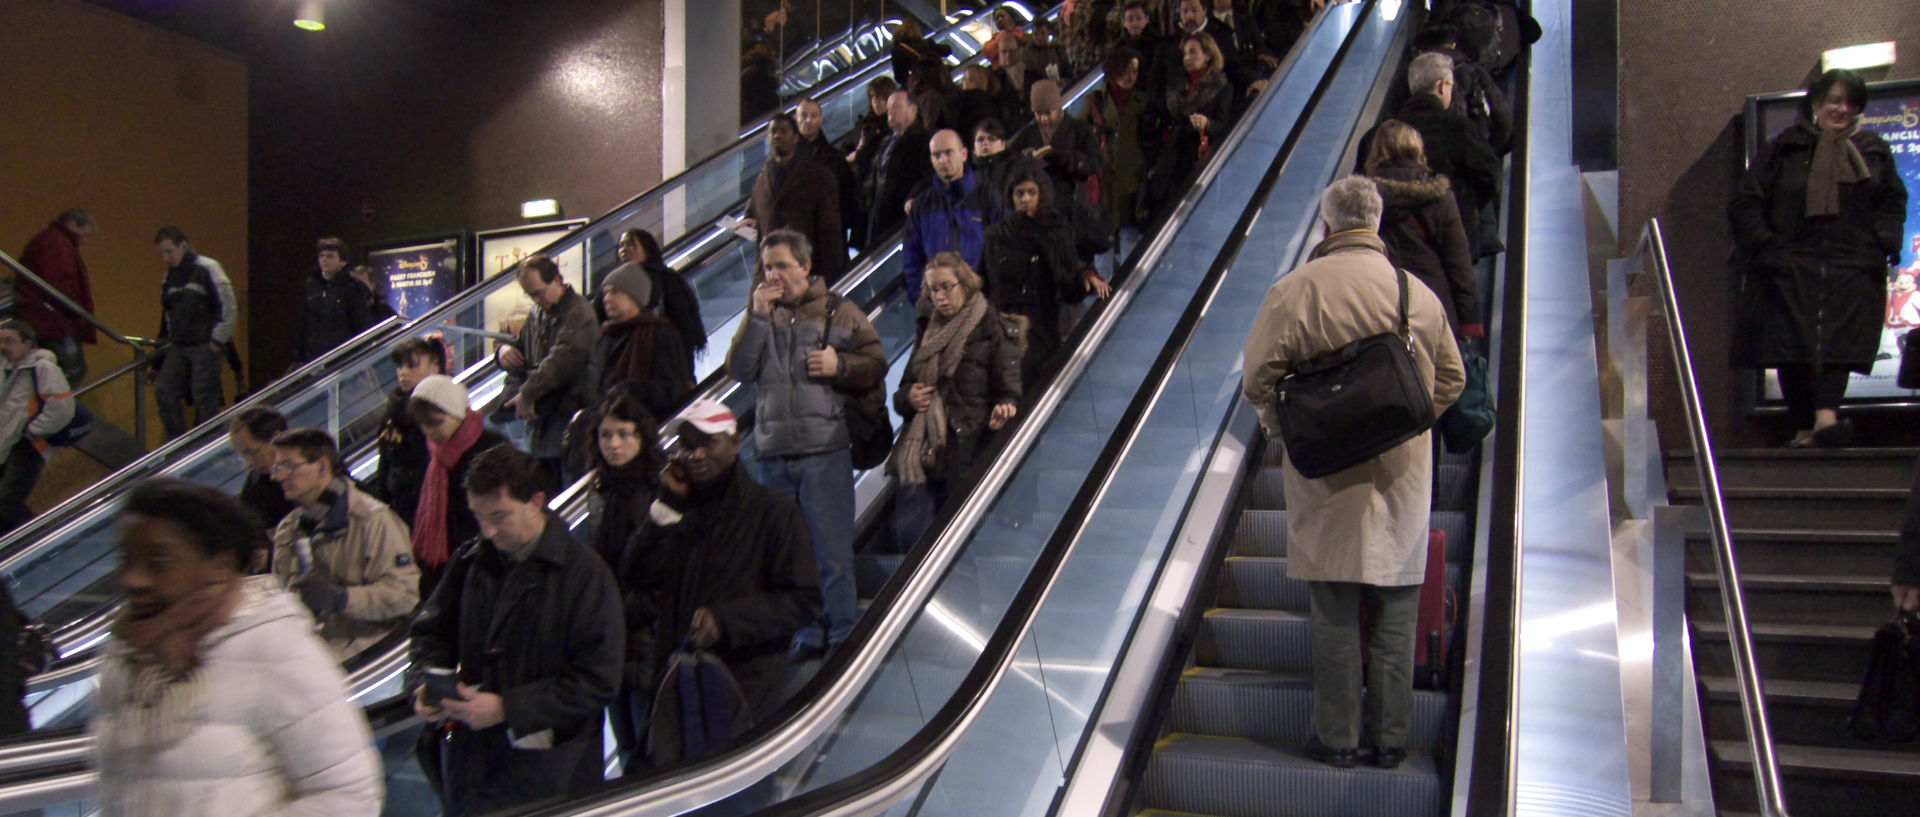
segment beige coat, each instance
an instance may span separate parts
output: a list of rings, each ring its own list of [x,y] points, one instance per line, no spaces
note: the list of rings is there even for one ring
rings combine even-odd
[[[350,486],[346,496],[345,532],[330,532],[325,525],[311,537],[313,571],[346,589],[347,598],[343,611],[320,618],[320,634],[342,662],[407,624],[419,602],[419,571],[412,558],[410,533],[403,522],[386,505]],[[302,577],[294,543],[304,535],[300,523],[307,510],[299,509],[288,514],[274,530],[275,551],[272,562],[274,575],[291,590]]]
[[[1288,513],[1288,576],[1299,580],[1353,582],[1383,586],[1415,585],[1423,581],[1432,487],[1432,432],[1427,432],[1365,463],[1321,479],[1303,478],[1288,461],[1283,467],[1283,484]],[[1395,330],[1398,316],[1398,291],[1394,273],[1374,232],[1336,233],[1315,250],[1315,259],[1281,278],[1270,290],[1244,350],[1243,396],[1257,408],[1268,439],[1276,439],[1278,426],[1273,413],[1273,386],[1296,365],[1363,337]],[[1433,387],[1436,412],[1442,412],[1458,398],[1466,377],[1442,304],[1431,290],[1409,275],[1409,323],[1416,366]]]

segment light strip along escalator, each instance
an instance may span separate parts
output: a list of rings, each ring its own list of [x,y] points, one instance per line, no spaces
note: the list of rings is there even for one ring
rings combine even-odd
[[[1343,40],[1352,15],[1336,11],[1322,16],[1288,59],[1272,87],[1234,130],[1173,214],[1170,226],[1136,249],[1136,271],[1076,332],[1075,348],[1054,385],[1023,411],[1025,419],[938,535],[925,540],[908,559],[918,565],[896,573],[847,643],[819,674],[835,677],[821,697],[799,696],[737,748],[662,781],[610,789],[540,814],[645,815],[679,814],[714,801],[710,793],[753,789],[728,809],[803,794],[869,767],[914,734],[974,664],[981,645],[966,634],[986,631],[1011,598],[1010,585],[1041,551],[1064,515],[1041,504],[1062,485],[1061,470],[1073,469],[1075,485],[1095,466],[1091,439],[1107,431],[1147,374],[1137,352],[1142,339],[1157,348],[1195,292],[1204,263],[1223,243],[1235,217],[1249,208],[1259,170],[1271,164],[1281,148],[1275,134],[1288,132]]]
[[[957,606],[927,609],[928,619],[949,631],[944,651],[977,656],[951,691],[925,693],[918,665],[908,668],[931,715],[887,757],[835,782],[760,813],[764,815],[913,813],[917,814],[1038,814],[1047,812],[1115,661],[1122,652],[1136,610],[1181,519],[1226,416],[1238,403],[1239,350],[1280,258],[1296,255],[1309,235],[1316,195],[1342,168],[1321,146],[1346,143],[1357,133],[1366,96],[1404,27],[1397,5],[1375,1],[1325,11],[1321,26],[1333,23],[1338,52],[1266,169],[1240,218],[1218,228],[1228,232],[1206,264],[1187,264],[1185,280],[1180,296],[1161,299],[1183,309],[1172,328],[1148,334],[1158,358],[1143,367],[1138,349],[1106,344],[1082,389],[1113,368],[1146,369],[1107,401],[1126,403],[1104,435],[1079,434],[1079,447],[1105,442],[1055,523],[1038,525],[1047,535],[1043,547],[988,572],[943,601],[961,603],[963,593],[1005,592],[997,577],[1025,578],[992,628],[959,626]],[[916,660],[938,660],[931,649]]]
[[[104,638],[114,592],[108,583],[117,495],[136,479],[160,475],[184,478],[236,492],[246,470],[225,445],[224,420],[247,405],[271,405],[282,411],[295,426],[316,425],[333,432],[344,452],[370,448],[394,374],[386,350],[404,337],[450,325],[476,331],[499,319],[485,308],[484,300],[514,284],[511,276],[501,274],[409,324],[390,319],[272,385],[45,514],[0,541],[0,572],[6,572],[21,610],[52,628],[64,664],[81,659]],[[706,223],[737,208],[765,159],[764,121],[743,132],[741,141],[543,250],[554,255],[585,245],[589,268],[611,268],[619,233],[633,226],[672,236],[671,221]],[[703,317],[712,330],[699,367],[706,385],[720,362],[735,314],[743,308],[751,264],[711,263],[689,273],[690,280],[701,293]],[[866,110],[864,85],[886,66],[884,59],[823,89],[820,96],[827,131],[851,131],[856,117]],[[485,339],[467,332],[445,332],[460,361],[475,361],[467,381],[479,404],[490,400],[504,381],[487,356]],[[696,243],[738,248],[731,233],[713,227],[690,236]],[[668,253],[670,258],[691,258],[685,248]]]

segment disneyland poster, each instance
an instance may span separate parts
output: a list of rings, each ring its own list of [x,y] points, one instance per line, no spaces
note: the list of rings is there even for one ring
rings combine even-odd
[[[441,241],[392,248],[369,250],[368,264],[373,268],[378,298],[404,320],[411,320],[425,314],[457,296],[465,286],[461,272],[460,241],[457,237]]]
[[[1847,390],[1847,402],[1905,402],[1920,398],[1920,392],[1897,387],[1901,337],[1920,327],[1920,81],[1906,80],[1871,84],[1868,103],[1861,118],[1861,127],[1878,133],[1889,144],[1895,166],[1909,193],[1901,251],[1897,265],[1889,269],[1887,299],[1879,354],[1870,374],[1853,374]],[[1749,157],[1757,156],[1759,147],[1796,121],[1803,92],[1756,97],[1748,108],[1757,114],[1759,128],[1749,133]],[[1764,400],[1777,402],[1781,399],[1774,373],[1768,371],[1764,384]]]

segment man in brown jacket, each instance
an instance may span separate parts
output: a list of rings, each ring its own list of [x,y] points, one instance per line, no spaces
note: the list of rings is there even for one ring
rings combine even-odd
[[[1283,467],[1283,486],[1288,514],[1288,577],[1308,582],[1311,589],[1314,707],[1308,754],[1331,765],[1349,768],[1358,762],[1361,739],[1360,609],[1364,603],[1372,620],[1365,710],[1377,716],[1367,727],[1375,765],[1391,768],[1403,761],[1412,720],[1412,676],[1419,595],[1425,569],[1432,482],[1432,434],[1428,431],[1362,464],[1316,480],[1303,477],[1288,460]],[[1383,204],[1372,182],[1354,175],[1330,185],[1320,203],[1327,236],[1314,250],[1310,262],[1282,277],[1269,291],[1244,351],[1243,395],[1257,410],[1270,440],[1278,437],[1273,387],[1297,366],[1359,339],[1398,329],[1400,299],[1397,278],[1377,231]],[[1442,304],[1429,288],[1409,286],[1408,317],[1413,359],[1423,379],[1431,384],[1436,417],[1459,397],[1466,375]]]
[[[347,478],[334,440],[321,429],[309,427],[285,431],[272,440],[274,463],[270,472],[296,507],[274,530],[273,572],[299,595],[321,626],[320,634],[342,662],[407,624],[418,603],[419,571],[412,558],[410,533],[398,516],[384,504],[358,490]]]
[[[791,229],[806,236],[814,249],[814,273],[831,284],[845,271],[847,256],[838,181],[831,170],[800,149],[801,135],[793,115],[780,113],[771,120],[768,132],[769,157],[754,184],[746,211],[747,221],[763,235],[776,230]]]

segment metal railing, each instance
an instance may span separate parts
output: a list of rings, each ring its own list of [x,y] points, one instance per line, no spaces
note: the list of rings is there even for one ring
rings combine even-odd
[[[1788,817],[1775,750],[1765,709],[1761,680],[1754,655],[1745,602],[1715,461],[1713,444],[1707,428],[1693,362],[1658,219],[1649,219],[1636,245],[1634,257],[1642,274],[1651,274],[1657,286],[1689,437],[1692,445],[1710,537],[1742,711],[1749,738],[1748,743],[1756,795],[1762,817]]]
[[[84,384],[68,383],[76,399],[123,376],[133,373],[133,435],[144,449],[146,442],[145,379],[137,373],[151,362],[149,350],[162,344],[156,340],[125,335],[111,328],[90,311],[84,308],[6,253],[0,251],[0,263],[10,269],[15,277],[15,296],[12,303],[17,318],[21,302],[18,293],[22,282],[33,284],[51,301],[70,316],[81,318],[110,340],[127,347],[133,356],[132,360]]]

